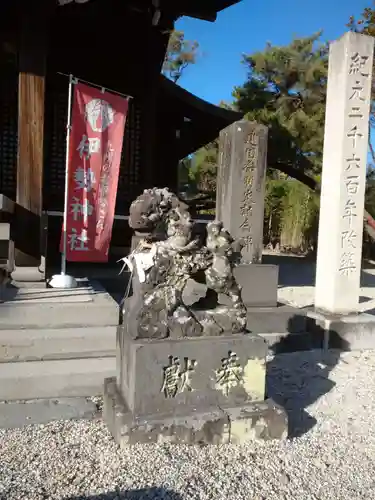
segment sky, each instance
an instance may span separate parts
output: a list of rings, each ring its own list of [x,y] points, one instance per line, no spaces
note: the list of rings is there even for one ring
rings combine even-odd
[[[186,39],[197,41],[200,46],[200,57],[195,65],[187,68],[178,84],[196,95],[216,105],[222,100],[230,102],[233,87],[244,83],[246,79],[246,67],[241,62],[243,53],[249,54],[263,50],[267,42],[277,45],[288,45],[295,36],[304,37],[323,30],[322,41],[338,39],[347,30],[346,25],[351,15],[358,17],[365,7],[372,6],[371,0],[284,0],[280,1],[272,0],[265,2],[261,0],[242,0],[239,4],[232,6],[218,14],[217,21],[213,23],[184,17],[177,22],[175,28],[184,31]]]

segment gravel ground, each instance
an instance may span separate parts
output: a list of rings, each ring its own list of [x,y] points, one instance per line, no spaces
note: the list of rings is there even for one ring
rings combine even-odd
[[[276,255],[265,252],[264,262],[279,265],[279,278],[278,299],[279,301],[288,303],[296,307],[304,307],[313,305],[315,300],[315,262],[308,259],[290,255]],[[360,298],[358,308],[358,312],[369,312],[375,315],[375,262],[368,261],[364,263],[361,275],[361,286],[359,294]]]
[[[375,499],[375,434],[374,423],[375,352],[367,351],[339,354],[334,352],[324,355],[319,352],[284,354],[269,359],[269,393],[287,408],[290,416],[292,438],[284,442],[252,443],[243,446],[199,447],[161,445],[136,446],[122,451],[118,450],[102,421],[57,422],[42,426],[31,426],[16,430],[0,431],[0,496],[1,500],[24,499],[77,499],[104,500],[125,498],[132,499],[150,498],[212,500],[272,500]]]

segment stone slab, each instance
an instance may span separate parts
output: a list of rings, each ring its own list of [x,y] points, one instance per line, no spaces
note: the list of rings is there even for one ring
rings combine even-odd
[[[167,339],[157,340],[144,339],[133,340],[125,328],[121,325],[118,329],[118,367],[117,378],[119,387],[131,411],[138,415],[147,414],[167,413],[179,407],[195,407],[203,404],[210,406],[219,406],[227,404],[235,405],[264,399],[266,368],[265,364],[268,348],[264,339],[254,334],[238,334],[229,336],[188,338],[176,340]],[[179,363],[181,372],[185,373],[179,380],[183,381],[186,375],[186,385],[175,393],[169,387],[167,372],[172,372],[176,359]],[[227,383],[227,375],[234,381]],[[230,366],[224,373],[226,362]]]
[[[10,330],[4,330],[0,329],[0,362],[31,361],[37,361],[59,359],[90,358],[101,357],[115,357],[116,335],[117,326],[102,326],[96,327],[91,326],[79,328],[58,328]]]
[[[242,288],[242,298],[246,306],[251,307],[276,307],[277,303],[278,275],[278,266],[269,264],[240,264],[234,268],[234,276]]]
[[[91,419],[97,417],[97,407],[93,402],[85,398],[62,398],[58,399],[52,399],[19,401],[7,403],[3,402],[0,403],[0,429],[6,429],[19,428],[28,425],[36,425],[45,424],[52,421],[60,420],[83,419]]]
[[[95,396],[102,394],[103,380],[107,377],[116,376],[116,358],[109,358],[79,359],[69,360],[43,361],[8,363],[0,363],[0,401],[5,401],[50,398]]]
[[[8,223],[1,223],[0,221],[0,240],[4,240],[8,241],[10,238],[10,224]]]
[[[20,261],[17,262],[17,266],[12,270],[12,281],[22,287],[31,286],[40,288],[45,287],[45,274],[43,270],[43,266],[42,262],[45,258],[41,257],[41,261],[39,265],[36,260],[34,266],[26,265],[21,265]],[[21,263],[24,258],[29,265],[29,262],[25,256],[20,254],[21,256]]]
[[[0,194],[0,212],[3,212],[14,213],[15,207],[15,203],[10,199],[4,195],[2,194]]]
[[[270,350],[274,353],[293,352],[313,349],[321,347],[321,342],[307,327],[308,318],[307,315],[308,308],[296,308],[291,305],[280,304],[276,307],[258,308],[248,308],[247,313],[247,329],[253,333],[260,335],[267,343]]]
[[[216,216],[224,225],[234,239],[243,239],[245,244],[241,251],[243,262],[248,263],[256,263],[261,262],[263,242],[264,196],[267,161],[267,146],[268,130],[266,126],[245,120],[241,120],[234,123],[220,132],[219,147],[219,157],[217,175],[216,210]]]
[[[4,302],[11,302],[16,305],[21,304],[50,304],[59,303],[65,304],[87,302],[93,302],[95,295],[105,292],[104,289],[98,285],[94,284],[94,286],[87,281],[81,281],[76,288],[66,289],[57,289],[44,286],[46,285],[41,284],[32,288],[28,287],[22,287],[18,288],[12,287],[8,287],[5,291],[3,298]]]
[[[98,282],[90,281],[86,287],[69,290],[61,290],[46,288],[22,288],[10,287],[6,288],[6,293],[3,297],[4,302],[0,304],[0,329],[51,328],[61,328],[91,326],[108,326],[119,325],[119,306]]]
[[[271,400],[243,405],[236,408],[214,406],[210,407],[206,405],[203,410],[198,408],[189,413],[183,408],[168,414],[149,415],[141,418],[134,418],[117,388],[116,378],[105,379],[104,390],[104,398],[103,417],[110,430],[116,442],[121,448],[138,443],[160,443],[164,442],[178,444],[241,444],[259,439],[267,440],[272,439],[285,439],[288,433],[287,416],[285,411]]]
[[[335,316],[314,311],[307,312],[308,317],[307,326],[308,331],[314,335],[321,348],[332,348],[344,350],[358,350],[375,349],[375,316],[367,313],[352,314],[343,316]]]
[[[357,310],[360,291],[364,210],[368,149],[369,120],[371,104],[374,39],[370,36],[349,31],[339,39],[330,44],[322,169],[315,291],[315,307],[320,310],[337,314],[350,314]]]

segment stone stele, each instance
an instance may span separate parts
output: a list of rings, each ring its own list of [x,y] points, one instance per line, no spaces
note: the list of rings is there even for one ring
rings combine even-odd
[[[349,32],[330,44],[325,126],[321,193],[315,288],[315,309],[307,314],[311,317],[310,327],[314,333],[324,331],[325,346],[344,349],[373,349],[375,345],[375,323],[373,314],[358,313],[361,290],[361,277],[364,209],[370,115],[374,50],[374,37],[353,32]]]
[[[267,439],[281,439],[287,437],[287,419],[285,411],[265,396],[267,343],[261,337],[246,331],[246,311],[233,270],[241,255],[241,244],[233,240],[220,222],[215,221],[207,225],[207,234],[204,240],[195,234],[194,225],[186,205],[166,189],[155,188],[146,191],[133,203],[130,212],[130,225],[143,235],[135,249],[124,261],[130,271],[130,281],[123,300],[122,323],[117,332],[117,378],[106,379],[104,387],[104,417],[117,443],[122,446],[142,442],[202,443],[206,444],[241,443],[258,438]]]
[[[232,237],[243,240],[241,265],[235,269],[235,276],[242,289],[242,299],[247,307],[277,307],[278,266],[266,264],[262,264],[264,212],[267,159],[268,128],[264,125],[246,120],[241,120],[224,129],[220,132],[216,201],[216,215],[230,233]],[[257,282],[256,288],[252,285]]]

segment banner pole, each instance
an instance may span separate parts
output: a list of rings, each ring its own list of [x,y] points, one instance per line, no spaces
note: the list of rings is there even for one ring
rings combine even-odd
[[[63,225],[63,245],[61,257],[61,274],[66,275],[66,262],[67,240],[67,228],[68,206],[69,171],[69,148],[70,144],[71,124],[71,112],[73,80],[73,75],[69,75],[68,105],[67,121],[66,134],[66,148],[65,171],[65,179],[64,202]]]
[[[68,100],[67,125],[66,130],[66,150],[65,173],[64,201],[63,224],[63,241],[61,257],[61,271],[60,275],[54,275],[48,285],[54,288],[74,288],[77,286],[77,282],[74,277],[66,275],[66,264],[67,242],[67,222],[69,198],[68,199],[69,189],[69,161],[70,145],[71,125],[72,93],[73,85],[75,82],[73,75],[69,75]]]

